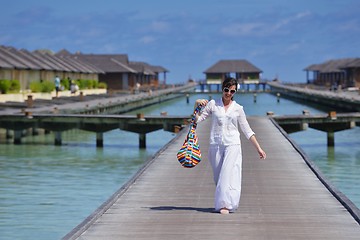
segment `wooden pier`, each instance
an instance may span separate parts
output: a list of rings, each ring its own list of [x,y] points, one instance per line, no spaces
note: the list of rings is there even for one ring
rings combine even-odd
[[[71,97],[61,97],[50,100],[34,99],[29,95],[27,100],[21,103],[17,102],[12,102],[0,103],[0,113],[18,113],[22,112],[35,113],[54,113],[77,114],[119,114],[128,112],[140,108],[166,101],[179,97],[184,96],[186,92],[193,91],[196,85],[192,84],[188,84],[149,92],[142,92],[135,94],[118,94],[110,92],[107,94],[83,96],[83,95]]]
[[[322,90],[317,90],[304,87],[298,87],[289,85],[281,84],[277,82],[267,82],[267,84],[270,88],[273,93],[279,96],[302,101],[309,103],[317,104],[329,107],[333,110],[336,111],[360,112],[360,94],[355,93],[351,94],[344,92],[334,92]]]
[[[255,82],[251,83],[240,82],[239,85],[238,91],[241,92],[263,92],[267,91],[267,81],[262,82],[254,81]],[[215,84],[199,83],[199,92],[206,93],[218,93],[222,91],[220,82],[219,84]]]
[[[305,110],[302,115],[292,115],[272,116],[275,121],[288,133],[291,133],[300,131],[305,130],[308,128],[312,128],[317,130],[322,131],[327,133],[327,140],[328,146],[334,146],[335,142],[335,137],[334,133],[340,131],[353,128],[356,126],[360,126],[360,112],[350,113],[337,113],[334,111],[332,111],[327,114],[309,115]]]
[[[214,186],[211,167],[207,160],[210,120],[198,125],[197,131],[203,156],[202,162],[193,169],[182,168],[175,157],[185,138],[187,131],[181,131],[175,139],[166,146],[152,159],[126,184],[119,189],[113,196],[62,239],[96,240],[129,239],[133,240],[146,239],[160,240],[165,239],[205,239],[209,240],[246,239],[325,239],[329,240],[358,239],[360,235],[359,219],[360,213],[353,203],[331,185],[287,135],[270,117],[250,117],[249,121],[267,155],[267,160],[260,160],[252,144],[242,137],[243,161],[243,175],[242,192],[239,209],[234,213],[227,215],[222,215],[213,211]]]
[[[139,134],[139,148],[146,148],[146,134],[163,128],[165,131],[178,132],[191,116],[165,116],[166,112],[160,116],[143,116],[141,113],[135,116],[117,115],[129,111],[180,97],[190,90],[194,90],[195,84],[188,84],[186,85],[157,90],[153,92],[143,92],[136,94],[123,94],[117,95],[112,93],[99,96],[82,96],[63,98],[56,98],[52,100],[36,100],[29,98],[25,103],[5,103],[0,105],[0,128],[5,129],[7,139],[14,137],[14,144],[20,144],[25,131],[29,130],[36,134],[39,129],[43,129],[47,132],[54,131],[54,141],[55,145],[62,145],[62,132],[71,129],[80,129],[96,133],[96,143],[97,147],[103,147],[103,133],[115,129],[120,129],[137,133]]]
[[[7,131],[12,130],[15,144],[21,144],[21,140],[23,136],[23,131],[30,129],[35,132],[38,129],[44,129],[45,131],[54,132],[54,141],[55,145],[62,145],[62,140],[61,136],[63,131],[74,129],[79,129],[96,133],[96,143],[97,147],[103,147],[103,134],[108,131],[116,129],[119,129],[132,132],[139,134],[139,148],[146,148],[146,134],[161,129],[171,132],[178,132],[181,128],[187,124],[191,117],[192,116],[169,116],[165,115],[153,116],[144,116],[143,114],[133,115],[107,115],[69,114],[47,114],[35,113],[30,115],[26,114],[0,114],[0,128],[6,129]]]

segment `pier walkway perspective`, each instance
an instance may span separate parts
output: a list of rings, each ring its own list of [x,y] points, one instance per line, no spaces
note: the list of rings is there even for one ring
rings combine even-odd
[[[360,94],[357,92],[336,91],[338,92],[319,90],[312,89],[305,87],[299,87],[283,84],[276,82],[267,82],[267,84],[271,89],[272,92],[283,96],[308,102],[322,105],[327,106],[335,110],[347,111],[354,112],[360,112]]]
[[[199,124],[197,130],[203,157],[199,165],[192,169],[185,169],[177,161],[176,154],[183,142],[187,133],[186,128],[141,168],[137,174],[92,214],[65,236],[63,239],[97,240],[128,239],[134,240],[145,239],[187,239],[212,239],[216,240],[239,239],[334,239],[360,239],[359,210],[348,199],[335,189],[317,170],[296,145],[272,119],[267,117],[249,117],[249,121],[267,155],[267,160],[260,160],[254,148],[249,141],[242,137],[243,161],[243,173],[242,192],[239,209],[234,213],[223,215],[213,211],[214,186],[211,167],[207,160],[210,120]]]

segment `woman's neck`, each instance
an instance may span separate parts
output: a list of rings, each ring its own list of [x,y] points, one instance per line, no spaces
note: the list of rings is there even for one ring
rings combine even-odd
[[[224,107],[225,106],[227,106],[231,104],[232,100],[230,98],[229,100],[224,98],[224,96],[222,99]]]

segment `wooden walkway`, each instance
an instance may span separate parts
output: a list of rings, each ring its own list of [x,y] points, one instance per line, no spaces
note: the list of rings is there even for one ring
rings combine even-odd
[[[359,92],[355,92],[341,91],[334,92],[325,90],[317,90],[306,87],[308,86],[301,87],[288,84],[283,84],[276,82],[271,82],[267,82],[267,83],[273,93],[280,94],[282,97],[285,96],[292,99],[296,99],[321,105],[329,107],[333,110],[343,111],[360,112],[360,97]]]
[[[185,169],[181,167],[176,158],[176,153],[180,147],[186,135],[186,130],[181,132],[178,136],[151,160],[139,173],[82,223],[62,239],[100,240],[125,239],[137,240],[142,239],[166,240],[171,239],[206,239],[223,240],[232,239],[308,239],[359,239],[360,233],[360,227],[357,221],[323,184],[309,167],[299,152],[269,119],[264,117],[250,117],[249,121],[268,157],[266,160],[259,160],[256,152],[250,142],[242,138],[243,156],[243,180],[240,206],[237,212],[227,215],[223,215],[213,212],[213,197],[215,187],[212,178],[212,171],[207,159],[208,142],[210,121],[206,121],[198,126],[198,133],[203,154],[203,161],[193,169]]]

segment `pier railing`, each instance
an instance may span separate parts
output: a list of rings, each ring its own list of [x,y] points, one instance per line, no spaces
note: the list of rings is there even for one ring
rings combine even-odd
[[[287,85],[276,82],[268,82],[267,85],[271,88],[271,92],[279,96],[294,99],[298,99],[304,101],[322,105],[330,107],[337,111],[343,111],[360,112],[360,95],[355,93],[356,94],[350,94],[345,92],[336,92],[320,90],[317,90],[305,87],[299,87]]]
[[[61,133],[64,131],[74,129],[79,129],[97,133],[96,142],[98,147],[103,147],[103,133],[111,130],[118,129],[133,132],[139,134],[139,144],[140,148],[146,148],[146,134],[150,132],[162,129],[166,131],[177,132],[187,124],[191,116],[169,116],[165,115],[157,116],[147,116],[142,114],[134,115],[110,115],[69,114],[50,114],[34,113],[32,114],[4,114],[0,115],[0,128],[6,129],[8,137],[12,137],[10,131],[14,132],[13,136],[15,144],[20,144],[23,136],[23,131],[31,128],[34,132],[38,129],[43,129],[47,131],[51,131],[55,133],[55,145],[61,145],[62,143]]]
[[[271,116],[273,113],[267,113],[288,133],[290,133],[305,130],[309,127],[318,130],[322,131],[327,132],[328,146],[334,146],[334,133],[340,131],[353,128],[356,126],[360,126],[360,112],[350,113],[337,113],[334,111],[332,111],[327,114],[310,115],[305,111],[303,115],[291,115],[275,116]]]

